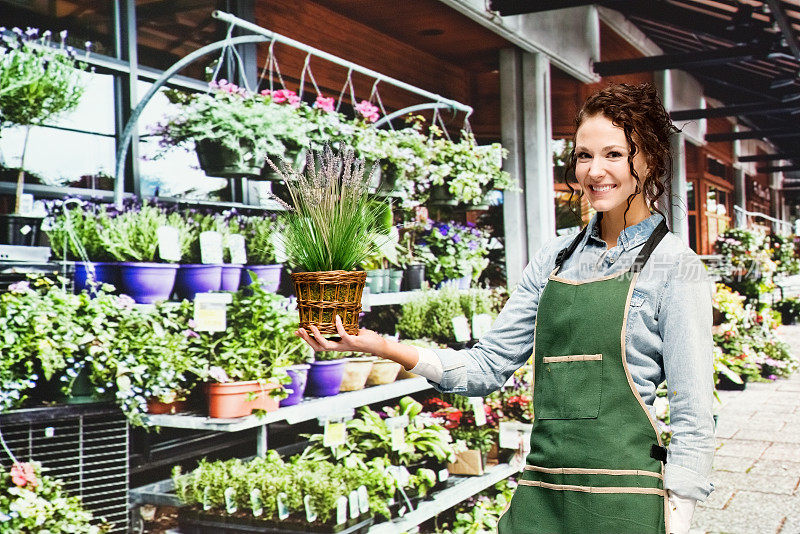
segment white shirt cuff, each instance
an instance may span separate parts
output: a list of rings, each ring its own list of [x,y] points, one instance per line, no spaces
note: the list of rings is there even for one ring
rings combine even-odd
[[[419,359],[418,362],[409,372],[419,375],[439,385],[442,380],[444,369],[441,361],[437,354],[432,350],[426,348],[416,347]]]
[[[670,515],[669,519],[670,527],[670,534],[688,534],[690,529],[692,518],[697,501],[695,499],[679,496],[668,489],[668,495],[670,506]]]

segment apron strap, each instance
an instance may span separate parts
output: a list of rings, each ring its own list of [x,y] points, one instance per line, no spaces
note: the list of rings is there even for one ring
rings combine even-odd
[[[559,271],[564,261],[571,256],[574,251],[582,240],[586,232],[588,226],[585,226],[568,247],[566,247],[559,252],[556,257],[555,265],[556,273]]]
[[[669,231],[665,221],[663,219],[654,230],[648,239],[630,268],[630,273],[640,272],[648,260],[653,251],[663,238]]]

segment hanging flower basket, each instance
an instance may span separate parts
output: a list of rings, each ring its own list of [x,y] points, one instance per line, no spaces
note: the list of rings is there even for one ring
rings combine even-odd
[[[252,151],[247,151],[243,146],[240,150],[233,149],[215,140],[207,139],[195,142],[195,148],[200,166],[205,173],[210,176],[227,178],[258,177],[264,164],[264,160],[254,156]]]
[[[295,286],[301,328],[308,328],[314,324],[324,336],[336,336],[337,332],[334,320],[337,315],[341,317],[344,328],[348,334],[357,335],[359,328],[358,321],[361,310],[361,300],[366,278],[366,271],[323,271],[317,272],[292,273]]]
[[[298,172],[302,172],[306,165],[307,151],[308,150],[302,149],[294,153],[287,153],[284,159]],[[275,182],[282,182],[283,177],[277,172],[267,163],[262,166],[259,175],[259,179]],[[280,158],[272,158],[272,160],[275,165],[280,167]]]

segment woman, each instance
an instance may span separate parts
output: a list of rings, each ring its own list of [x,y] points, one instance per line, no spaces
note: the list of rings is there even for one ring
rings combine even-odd
[[[675,130],[652,84],[610,86],[589,97],[578,115],[572,164],[582,193],[597,213],[579,235],[556,237],[543,246],[524,271],[521,281],[491,329],[473,349],[460,351],[419,349],[386,339],[365,329],[357,336],[346,335],[337,316],[341,342],[326,341],[314,327],[297,333],[316,350],[360,351],[386,357],[429,379],[440,391],[483,396],[499,388],[533,354],[534,368],[533,405],[535,418],[527,464],[512,502],[499,524],[500,533],[687,533],[696,501],[705,499],[714,488],[708,481],[714,449],[712,407],[713,389],[711,285],[701,261],[679,238],[670,233],[654,203],[665,192],[661,180],[670,178],[669,137]],[[668,453],[662,446],[653,407],[657,385],[667,379],[673,434]]]

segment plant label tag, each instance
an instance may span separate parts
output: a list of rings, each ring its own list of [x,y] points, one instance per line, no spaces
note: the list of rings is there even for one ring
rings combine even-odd
[[[250,496],[251,505],[253,516],[258,517],[263,514],[263,507],[261,495],[262,495],[261,490],[256,488],[251,491]]]
[[[232,234],[227,236],[227,246],[230,252],[231,262],[233,264],[239,264],[243,265],[247,263],[245,239],[243,235],[239,234]]]
[[[275,260],[276,263],[287,263],[288,257],[286,253],[285,246],[282,235],[277,232],[272,235],[272,243],[274,248]]]
[[[170,226],[162,226],[157,229],[158,250],[160,258],[166,261],[179,261],[181,258],[181,249],[179,241],[179,231],[177,228]]]
[[[480,339],[488,332],[491,327],[492,321],[492,316],[484,313],[485,314],[479,314],[473,315],[472,320],[472,337],[475,339]]]
[[[410,473],[405,466],[400,466],[399,472],[400,478],[399,476],[400,485],[404,487],[408,485],[410,480]]]
[[[360,514],[359,499],[357,490],[352,490],[349,495],[349,506],[350,518],[353,519],[357,518]]]
[[[198,331],[213,332],[224,332],[227,326],[226,321],[226,315],[227,305],[231,300],[231,293],[199,293],[195,296],[194,305],[194,312],[193,317],[195,324],[194,330]]]
[[[323,445],[326,447],[334,447],[344,445],[346,441],[346,424],[343,422],[336,422],[326,421],[324,425],[323,438]]]
[[[290,514],[290,512],[286,502],[288,498],[287,494],[283,492],[279,492],[277,496],[277,510],[278,516],[280,520],[284,520],[288,518]]]
[[[468,321],[465,316],[461,315],[453,318],[452,323],[455,341],[460,342],[465,342],[470,340],[470,329]]]
[[[31,215],[34,211],[34,198],[33,194],[25,193],[20,196],[20,204],[19,215]],[[23,231],[23,235],[27,235],[32,229],[29,229],[27,232]]]
[[[402,505],[398,510],[398,516],[402,518],[405,514],[407,511],[407,509],[405,505]]]
[[[369,495],[366,486],[362,485],[357,490],[358,493],[359,507],[361,514],[365,514],[369,512]]]
[[[203,492],[202,502],[202,506],[204,511],[207,511],[211,509],[210,498],[209,491],[210,493],[210,488],[206,487]]]
[[[486,414],[484,407],[484,399],[481,397],[470,397],[469,399],[473,408],[475,423],[476,426],[482,426],[487,423]]]
[[[226,506],[226,510],[228,514],[234,514],[237,510],[236,497],[236,493],[235,488],[229,487],[225,489],[224,494],[225,502]]]
[[[532,429],[532,425],[519,422],[506,421],[500,423],[499,434],[499,447],[504,448],[517,450],[525,446],[525,440],[530,437]]]
[[[340,496],[336,501],[336,524],[339,525],[346,523],[348,516],[347,517],[348,505],[348,500],[345,496]]]
[[[223,245],[222,234],[214,231],[206,231],[200,233],[201,262],[204,264],[219,264],[223,263]]]
[[[391,445],[393,451],[400,451],[404,450],[406,445],[405,440],[405,428],[401,426],[395,426],[391,428]]]
[[[311,495],[306,495],[303,500],[305,509],[307,522],[312,523],[317,519],[317,514],[311,502]]]
[[[449,472],[447,468],[442,468],[438,473],[438,481],[441,482],[445,482],[449,477]]]

